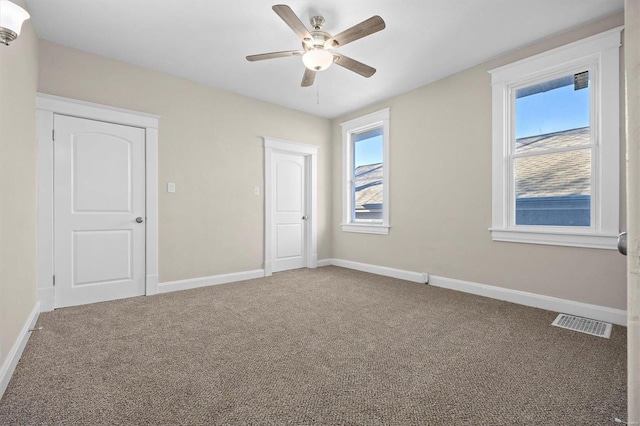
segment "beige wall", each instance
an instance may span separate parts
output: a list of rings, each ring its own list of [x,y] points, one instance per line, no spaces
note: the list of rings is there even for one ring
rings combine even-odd
[[[488,229],[491,225],[491,90],[488,70],[623,24],[623,15],[616,15],[591,25],[535,44],[402,95],[333,121],[333,257],[492,285],[622,309],[626,309],[625,258],[614,251],[499,242],[493,242]],[[388,236],[347,233],[340,230],[342,199],[340,122],[390,106],[390,220],[391,230]]]
[[[9,46],[0,45],[0,348],[0,366],[4,362],[36,303],[36,149],[35,126],[35,97],[37,81],[37,38],[29,20],[24,25],[20,37]],[[25,1],[15,2],[26,9]]]
[[[263,211],[264,173],[262,136],[266,136],[320,146],[318,157],[318,210],[319,258],[329,257],[330,190],[331,128],[329,120],[240,96],[224,91],[41,40],[39,61],[40,73],[38,88],[40,92],[161,115],[159,131],[159,248],[160,282],[208,276],[263,268]],[[177,189],[173,195],[166,192],[166,182],[175,182]],[[260,186],[260,196],[253,195],[254,186]]]

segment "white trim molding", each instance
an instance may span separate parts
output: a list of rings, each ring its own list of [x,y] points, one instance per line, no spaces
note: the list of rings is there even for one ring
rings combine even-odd
[[[570,246],[603,249],[616,249],[619,230],[619,142],[620,113],[619,54],[622,26],[489,71],[492,82],[492,225],[490,229],[493,240],[526,243]],[[589,71],[591,92],[590,144],[575,149],[591,150],[591,214],[589,226],[553,226],[517,225],[515,217],[515,158],[521,155],[514,151],[515,125],[515,94],[518,89],[585,70]],[[536,154],[544,155],[551,151],[541,151]]]
[[[142,128],[145,130],[146,194],[146,262],[145,295],[157,294],[158,290],[158,128],[160,116],[51,95],[38,93],[36,98],[37,114],[36,118],[38,147],[37,153],[38,171],[38,291],[39,305],[42,312],[55,309],[55,288],[52,281],[54,273],[54,250],[53,213],[54,209],[53,170],[53,152],[52,135],[54,123],[54,115],[64,115]]]
[[[236,282],[260,278],[264,277],[265,273],[263,269],[216,275],[205,277],[160,283],[158,285],[158,293],[165,293],[191,289],[209,286]]]
[[[603,234],[574,233],[566,232],[554,232],[550,230],[504,229],[497,229],[491,228],[493,241],[514,242],[537,244],[579,247],[605,249],[617,249],[618,234],[609,235]]]
[[[344,223],[341,225],[344,232],[365,233],[371,234],[375,234],[388,235],[390,226],[375,224],[355,223]]]
[[[375,265],[340,259],[323,259],[323,265],[327,266],[331,265],[360,271],[399,279],[419,283],[425,283],[424,274],[420,273]]]
[[[317,230],[318,222],[317,215],[318,167],[317,162],[318,146],[298,143],[268,137],[264,137],[264,168],[265,172],[264,185],[265,225],[264,234],[264,276],[271,276],[273,272],[273,260],[272,245],[273,241],[272,228],[272,190],[271,185],[273,171],[271,165],[273,152],[278,152],[304,156],[306,164],[306,209],[308,218],[305,223],[305,237],[306,245],[305,250],[306,268],[317,268]]]
[[[342,131],[342,209],[343,213],[341,227],[344,232],[351,232],[388,235],[390,228],[390,207],[389,203],[390,185],[390,109],[386,108],[381,110],[341,123]],[[352,194],[354,166],[354,150],[353,135],[375,129],[382,126],[383,146],[383,176],[382,180],[383,192],[382,220],[355,220],[353,216],[354,202]]]
[[[37,93],[37,109],[41,110],[52,111],[56,113],[75,117],[95,120],[143,128],[158,128],[158,122],[161,117],[157,115],[99,104],[42,93]]]
[[[526,306],[538,308],[561,313],[565,313],[613,323],[618,325],[627,326],[627,311],[623,310],[596,305],[528,292],[444,277],[368,264],[339,259],[324,259],[319,262],[319,266],[337,266],[418,283],[426,283],[435,286],[505,301]]]
[[[31,334],[29,330],[34,328],[41,311],[39,302],[37,302],[31,312],[23,326],[17,338],[0,367],[0,398],[1,398],[8,385],[12,375],[22,354]]]
[[[627,326],[627,311],[623,310],[548,296],[522,291],[472,282],[437,276],[430,276],[429,284],[434,286],[463,292],[518,304],[561,313],[565,313],[612,323],[623,326]]]
[[[54,287],[52,286],[50,287],[46,287],[38,288],[37,295],[38,293],[38,301],[40,304],[40,312],[47,312],[55,310],[55,296]]]

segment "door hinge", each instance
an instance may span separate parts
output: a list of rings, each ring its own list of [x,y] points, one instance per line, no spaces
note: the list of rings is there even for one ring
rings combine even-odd
[[[55,288],[55,275],[53,275],[53,285]]]
[[[52,129],[52,141],[55,141],[55,131],[56,130]]]

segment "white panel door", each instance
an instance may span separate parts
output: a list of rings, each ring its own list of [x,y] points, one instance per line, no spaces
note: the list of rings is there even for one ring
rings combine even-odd
[[[306,267],[307,263],[306,240],[306,170],[304,156],[274,152],[272,156],[272,169],[271,200],[273,223],[272,234],[273,272]]]
[[[54,145],[54,222],[55,307],[62,307],[143,295],[145,288],[145,129],[84,119],[54,115],[55,140]]]

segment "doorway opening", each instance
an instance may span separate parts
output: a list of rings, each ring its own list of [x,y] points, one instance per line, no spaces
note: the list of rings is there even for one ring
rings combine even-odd
[[[265,276],[270,276],[274,272],[305,267],[317,268],[317,146],[308,145],[264,137],[265,165],[265,259],[264,264]]]

